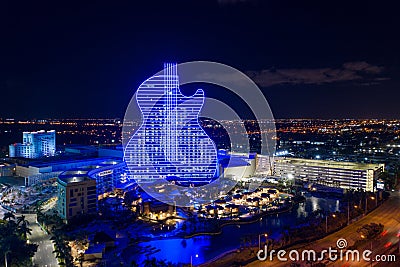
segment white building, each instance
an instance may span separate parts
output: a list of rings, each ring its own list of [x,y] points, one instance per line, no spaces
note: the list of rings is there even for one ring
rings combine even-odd
[[[256,161],[256,168],[255,173],[258,175],[268,176],[272,176],[273,174],[273,162],[274,158],[273,156],[261,155],[257,154]]]
[[[55,130],[47,131],[42,130],[37,132],[23,132],[23,143],[17,143],[9,145],[9,157],[37,158],[54,156],[56,149],[56,142],[55,144],[56,135]]]
[[[378,179],[380,173],[384,171],[384,164],[370,164],[350,162],[342,162],[323,160],[315,160],[296,158],[279,158],[275,157],[273,161],[273,175],[283,178],[292,179],[298,179],[309,182],[333,187],[337,187],[345,189],[362,189],[366,191],[374,191],[374,180]]]
[[[243,179],[247,179],[253,176],[256,169],[256,165],[257,155],[252,153],[251,154],[243,153],[229,153],[226,158],[226,162],[222,163],[223,172],[223,176],[231,178],[238,181],[242,181]]]

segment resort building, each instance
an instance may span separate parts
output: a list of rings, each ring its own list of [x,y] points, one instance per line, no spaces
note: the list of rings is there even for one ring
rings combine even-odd
[[[58,199],[57,206],[60,217],[66,221],[79,214],[95,213],[97,209],[97,200],[101,199],[118,187],[126,182],[126,166],[124,162],[117,160],[108,160],[96,164],[78,168],[74,168],[63,172],[59,175],[57,180],[58,190]]]
[[[114,161],[114,159],[109,157],[104,157],[100,158],[96,158],[60,159],[48,161],[47,159],[42,161],[37,160],[20,165],[15,165],[15,171],[16,175],[25,178],[25,186],[32,186],[36,184],[46,182],[54,178],[57,179],[58,176],[64,171],[70,170],[75,168],[79,168],[92,165],[96,165],[105,162],[110,161]]]
[[[71,177],[67,176],[65,177],[60,177],[58,180],[58,204],[57,202],[58,212],[59,216],[66,221],[74,217],[79,214],[86,214],[95,213],[97,209],[97,200],[96,185],[96,181],[86,176],[75,176]]]
[[[55,138],[56,140],[56,134],[55,130],[47,131],[42,130],[37,132],[23,132],[23,143],[17,143],[9,145],[9,157],[37,158],[46,157],[50,157],[55,155],[56,147]]]
[[[273,175],[282,178],[289,179],[297,179],[311,183],[325,185],[331,187],[336,187],[346,189],[350,189],[370,191],[374,191],[374,181],[378,179],[380,173],[384,171],[384,164],[370,164],[350,162],[343,162],[323,160],[315,160],[296,158],[274,158],[273,163]]]

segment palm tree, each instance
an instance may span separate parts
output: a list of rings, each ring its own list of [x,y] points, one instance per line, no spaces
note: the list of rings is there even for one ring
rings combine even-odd
[[[67,253],[65,257],[66,266],[69,267],[74,267],[73,260],[73,256],[72,258],[70,250],[67,250]]]
[[[77,258],[78,258],[78,259],[80,266],[81,267],[83,266],[84,257],[84,253],[80,253]]]
[[[157,264],[157,260],[155,258],[151,258],[151,259],[148,258],[143,261],[143,266],[146,267],[155,267],[159,266]]]
[[[8,220],[9,222],[12,218],[13,220],[15,219],[15,215],[11,212],[6,212],[3,217],[3,220]]]
[[[58,248],[56,247],[53,251],[52,253],[56,254],[56,258],[58,259],[62,259],[62,251]]]
[[[28,228],[29,222],[25,220],[23,220],[19,222],[22,222],[20,226],[18,223],[16,224],[17,230],[18,233],[23,236],[26,241],[27,238],[28,233],[30,236],[32,233],[32,229]]]
[[[61,217],[57,215],[55,215],[54,218],[54,222],[57,228],[61,228],[64,224],[64,223]]]
[[[17,223],[18,225],[22,224],[29,225],[29,221],[24,218],[27,218],[23,215],[22,215],[18,217],[17,218]]]
[[[162,267],[167,267],[167,265],[166,260],[158,260],[157,262],[157,266]]]
[[[26,225],[28,224],[23,224],[18,227],[18,232],[23,236],[26,241],[27,238],[28,233],[30,235],[32,234],[32,230]]]
[[[34,211],[36,211],[36,213],[42,213],[43,209],[42,204],[44,203],[41,201],[39,201],[35,204]]]
[[[27,234],[31,235],[32,231],[28,226],[29,225],[29,221],[25,219],[25,217],[26,216],[22,215],[18,217],[17,216],[17,221],[18,231],[25,239],[27,238]]]
[[[54,235],[52,236],[51,236],[50,240],[51,240],[56,244],[60,243],[61,239],[60,239],[59,235]]]
[[[15,221],[13,220],[9,220],[6,225],[5,229],[7,232],[8,237],[9,235],[13,235],[17,229],[17,225]]]

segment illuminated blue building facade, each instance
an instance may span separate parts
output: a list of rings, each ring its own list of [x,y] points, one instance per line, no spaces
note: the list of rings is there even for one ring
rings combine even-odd
[[[215,144],[199,125],[198,116],[204,102],[204,92],[200,89],[192,96],[188,97],[181,94],[179,87],[179,79],[176,64],[165,64],[162,74],[153,76],[140,85],[136,95],[136,100],[142,114],[142,125],[131,138],[125,148],[124,157],[130,172],[131,177],[135,179],[165,179],[178,184],[194,186],[211,182],[218,174],[217,150]]]
[[[75,168],[62,172],[58,177],[57,181],[58,193],[57,208],[59,216],[63,219],[67,221],[75,216],[79,214],[95,213],[97,209],[97,203],[98,199],[101,199],[116,188],[120,188],[127,182],[126,167],[125,163],[120,160],[113,160],[109,159],[105,160],[100,158],[96,164]]]
[[[37,158],[55,156],[56,146],[55,140],[56,138],[56,134],[54,130],[46,131],[42,130],[37,132],[23,132],[23,143],[10,144],[9,149],[9,157]]]

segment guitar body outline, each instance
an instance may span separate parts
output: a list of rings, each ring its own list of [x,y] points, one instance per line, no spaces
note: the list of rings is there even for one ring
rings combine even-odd
[[[136,94],[136,101],[142,114],[142,121],[140,126],[128,141],[124,153],[124,159],[129,169],[132,178],[136,179],[153,181],[159,179],[165,179],[170,182],[185,186],[198,186],[210,183],[217,178],[218,170],[217,150],[215,144],[199,124],[198,118],[204,103],[204,91],[199,88],[193,96],[184,96],[179,89],[179,77],[177,71],[177,65],[166,63],[162,74],[153,76],[146,80],[140,85]]]

